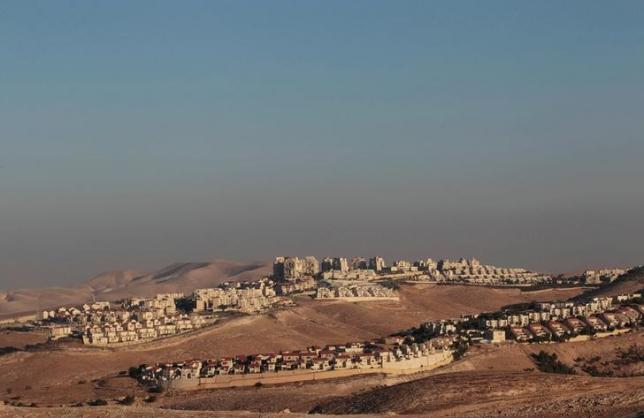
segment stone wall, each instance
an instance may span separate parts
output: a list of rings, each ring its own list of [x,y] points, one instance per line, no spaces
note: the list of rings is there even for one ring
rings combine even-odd
[[[439,352],[416,358],[405,360],[384,363],[383,367],[366,368],[355,368],[323,371],[301,370],[244,374],[240,375],[220,375],[208,378],[176,379],[168,382],[167,387],[176,390],[185,390],[211,388],[247,387],[259,384],[266,385],[291,383],[341,378],[350,376],[376,374],[395,375],[404,375],[423,372],[448,364],[453,360],[452,352]]]

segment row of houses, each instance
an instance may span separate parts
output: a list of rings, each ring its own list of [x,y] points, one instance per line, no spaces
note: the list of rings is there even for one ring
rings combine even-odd
[[[195,312],[230,310],[234,310],[246,313],[254,313],[263,311],[269,308],[277,302],[275,285],[273,281],[267,279],[263,279],[256,282],[248,282],[232,284],[227,283],[215,288],[196,289],[193,294],[194,308]]]
[[[393,298],[397,296],[395,291],[391,289],[378,285],[371,284],[359,286],[354,285],[345,287],[346,286],[334,287],[321,287],[317,289],[316,296],[317,299],[341,299],[345,298],[349,299],[354,298]]]
[[[396,362],[411,361],[425,357],[438,351],[428,343],[397,344],[392,347],[378,343],[368,342],[366,343],[349,343],[345,345],[329,345],[322,348],[314,346],[302,351],[284,351],[277,353],[243,355],[207,360],[195,360],[172,363],[161,363],[154,365],[143,365],[138,368],[139,378],[145,384],[161,384],[178,379],[210,378],[225,375],[241,375],[265,373],[277,373],[287,371],[322,371],[356,369],[383,369]]]
[[[471,343],[482,342],[502,342],[507,338],[522,342],[552,340],[564,340],[583,333],[590,334],[639,326],[644,318],[644,311],[642,305],[636,303],[641,297],[640,293],[603,298],[596,298],[588,302],[582,303],[568,301],[562,302],[546,302],[534,304],[528,309],[513,308],[508,310],[471,315],[464,315],[458,318],[431,321],[424,323],[419,327],[404,331],[399,334],[415,341],[424,341],[445,335],[458,336]]]
[[[210,323],[202,315],[190,315],[180,314],[174,316],[140,321],[133,319],[127,321],[106,323],[98,325],[96,324],[86,326],[83,332],[82,337],[83,343],[90,345],[106,346],[110,344],[127,343],[150,340],[191,331],[202,327]]]
[[[637,326],[641,323],[644,316],[644,310],[640,304],[634,306],[626,306],[620,307],[610,312],[606,312],[596,315],[573,317],[569,317],[563,320],[552,320],[542,323],[531,323],[524,327],[511,326],[508,330],[508,337],[520,342],[541,341],[564,338],[582,334],[591,334],[598,333]]]

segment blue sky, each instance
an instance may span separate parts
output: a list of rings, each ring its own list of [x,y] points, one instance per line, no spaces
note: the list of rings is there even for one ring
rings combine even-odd
[[[112,268],[157,268],[171,262],[220,258],[267,259],[277,254],[354,255],[380,254],[390,258],[477,256],[492,263],[560,272],[590,266],[640,264],[644,188],[644,3],[637,1],[489,1],[205,1],[165,2],[5,1],[0,4],[0,288],[69,283]]]

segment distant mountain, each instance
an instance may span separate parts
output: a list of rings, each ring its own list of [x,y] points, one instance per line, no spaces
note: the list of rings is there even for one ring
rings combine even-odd
[[[128,270],[103,273],[75,286],[65,287],[21,289],[0,292],[0,315],[4,316],[63,305],[80,304],[93,300],[116,300],[134,296],[152,296],[157,293],[180,292],[187,294],[198,288],[212,287],[227,281],[237,282],[255,280],[270,273],[272,264],[265,262],[246,263],[223,260],[209,262],[176,263],[151,273]]]

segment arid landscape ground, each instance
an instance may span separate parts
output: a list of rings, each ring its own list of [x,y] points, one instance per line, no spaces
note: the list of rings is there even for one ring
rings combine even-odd
[[[644,408],[644,381],[642,363],[613,366],[618,351],[644,343],[642,331],[595,341],[557,344],[480,346],[469,351],[463,359],[426,374],[394,378],[377,375],[347,378],[324,382],[186,392],[167,392],[156,396],[154,402],[143,402],[148,394],[124,373],[130,366],[143,363],[293,349],[385,336],[428,320],[494,310],[510,304],[543,300],[567,299],[581,294],[580,288],[527,291],[469,286],[406,284],[400,288],[400,300],[359,303],[312,300],[304,295],[296,299],[297,306],[262,315],[234,317],[190,334],[119,349],[88,348],[76,343],[60,342],[0,356],[0,400],[48,408],[29,408],[1,407],[0,416],[149,416],[160,409],[185,416],[201,416],[196,411],[232,411],[268,414],[273,413],[374,414],[387,413],[440,416],[601,416],[627,416]],[[557,353],[564,363],[578,366],[579,373],[570,377],[537,372],[529,354],[543,350]],[[46,343],[46,334],[6,330],[0,333],[0,347],[12,346],[22,350],[28,345]],[[134,405],[72,408],[74,404],[100,399],[114,400],[132,394],[136,400]],[[593,377],[582,370],[588,360],[632,377]]]

